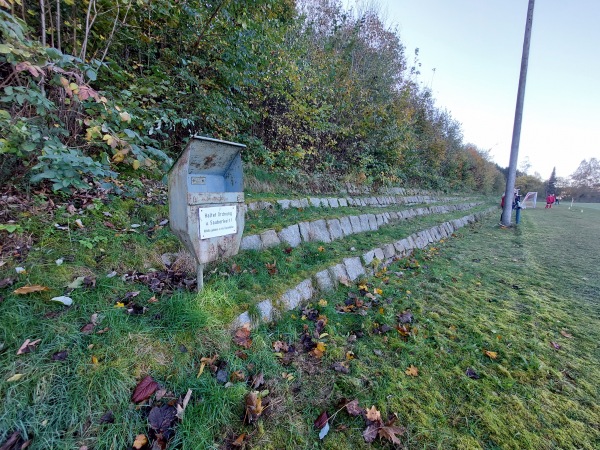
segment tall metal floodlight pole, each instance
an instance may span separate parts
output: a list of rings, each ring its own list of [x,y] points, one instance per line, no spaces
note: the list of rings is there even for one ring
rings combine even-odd
[[[519,82],[514,123],[508,174],[505,195],[505,199],[502,216],[502,225],[506,226],[510,226],[511,222],[512,204],[516,175],[521,128],[526,81],[533,16],[535,0],[529,0],[524,41]]]

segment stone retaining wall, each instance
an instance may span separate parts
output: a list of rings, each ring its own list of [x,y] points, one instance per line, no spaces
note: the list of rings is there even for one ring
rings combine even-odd
[[[380,226],[419,216],[433,214],[440,214],[470,209],[481,203],[466,203],[457,205],[440,205],[428,207],[416,208],[399,212],[386,212],[378,214],[365,214],[357,216],[348,216],[337,219],[323,219],[291,225],[283,229],[278,233],[272,229],[264,231],[260,234],[244,236],[241,243],[240,250],[261,250],[279,245],[283,243],[295,248],[303,242],[313,242],[318,241],[326,243],[354,234],[367,231],[377,231]]]
[[[275,302],[269,299],[263,300],[257,305],[260,316],[256,321],[252,320],[248,312],[241,313],[231,325],[235,328],[248,324],[254,326],[261,322],[267,322],[275,319],[277,314],[293,309],[313,298],[319,292],[326,292],[335,289],[340,282],[347,280],[353,282],[364,276],[368,275],[373,271],[370,267],[373,260],[377,259],[387,264],[394,259],[410,255],[415,248],[422,249],[433,243],[449,237],[455,230],[480,220],[484,217],[496,211],[498,207],[492,207],[487,210],[442,223],[442,224],[412,234],[405,238],[368,251],[360,257],[345,258],[342,262],[317,273],[312,277],[304,280],[296,286],[286,292]]]
[[[384,196],[358,197],[311,197],[291,200],[287,199],[278,200],[274,203],[265,201],[252,202],[247,205],[248,210],[264,210],[273,209],[277,204],[282,209],[296,208],[319,207],[328,208],[369,206],[370,207],[386,207],[392,205],[419,204],[423,203],[446,202],[456,201],[456,198],[449,197],[443,198],[438,198],[427,195],[414,195],[410,196],[396,195],[388,195]]]

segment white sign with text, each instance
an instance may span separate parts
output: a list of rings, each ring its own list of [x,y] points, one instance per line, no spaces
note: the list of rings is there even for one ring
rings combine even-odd
[[[199,208],[199,225],[200,239],[205,239],[237,233],[237,206],[232,205],[230,206],[223,206],[215,207]]]

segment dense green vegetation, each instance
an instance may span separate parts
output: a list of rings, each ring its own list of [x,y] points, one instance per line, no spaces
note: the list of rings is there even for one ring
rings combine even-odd
[[[445,110],[436,105],[430,91],[419,82],[418,59],[409,64],[405,48],[396,29],[388,27],[372,6],[347,12],[338,0],[261,0],[208,2],[199,0],[43,0],[39,2],[0,0],[0,90],[0,180],[17,177],[23,183],[52,182],[54,190],[97,186],[122,188],[114,179],[119,173],[151,172],[161,176],[192,133],[247,143],[244,160],[272,171],[278,171],[293,179],[303,173],[321,173],[336,179],[378,184],[399,182],[433,188],[461,187],[486,192],[502,187],[502,176],[481,150],[463,142],[459,124]]]

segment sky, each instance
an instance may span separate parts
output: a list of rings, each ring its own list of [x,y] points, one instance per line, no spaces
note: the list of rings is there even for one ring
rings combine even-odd
[[[528,0],[378,0],[385,20],[397,28],[410,66],[414,59],[414,49],[419,47],[420,83],[431,88],[437,106],[450,112],[453,118],[462,124],[464,142],[474,144],[482,150],[489,150],[492,160],[503,167],[508,167],[513,129]],[[544,180],[548,179],[555,166],[557,176],[566,178],[575,171],[583,159],[600,158],[600,0],[537,0],[535,4],[519,153],[519,169],[528,158],[530,165],[529,174],[539,173]],[[354,0],[346,0],[345,4],[354,5]]]

